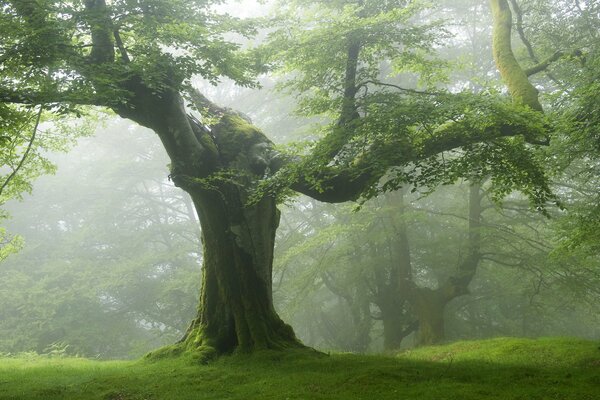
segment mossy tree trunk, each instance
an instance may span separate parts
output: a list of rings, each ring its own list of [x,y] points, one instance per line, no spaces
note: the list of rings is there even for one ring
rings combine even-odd
[[[403,312],[403,307],[407,304],[403,304],[402,308],[386,309],[382,309],[383,339],[384,339],[383,346],[385,351],[392,351],[400,349],[401,345],[405,338],[415,331],[418,327],[418,321],[413,318],[412,313]]]
[[[133,81],[130,89],[138,93],[140,102],[119,110],[120,114],[151,128],[158,134],[171,160],[171,178],[176,185],[189,193],[200,220],[203,249],[202,288],[198,314],[179,343],[154,352],[155,356],[189,351],[205,359],[236,351],[247,352],[260,349],[279,349],[302,346],[295,336],[291,327],[282,322],[274,308],[272,296],[272,271],[275,236],[279,221],[279,214],[275,200],[267,195],[252,202],[249,198],[260,179],[271,170],[276,170],[280,161],[272,150],[272,143],[246,119],[233,111],[216,106],[199,93],[190,94],[199,109],[208,109],[216,121],[212,126],[205,126],[186,112],[180,94],[174,91],[165,91],[159,96],[144,96],[145,86],[138,81]]]
[[[207,355],[228,353],[234,351],[250,351],[258,349],[280,349],[300,345],[294,335],[293,330],[278,317],[273,306],[271,279],[275,234],[279,221],[279,212],[272,198],[264,198],[255,205],[247,205],[247,197],[243,190],[231,183],[222,183],[213,188],[191,190],[191,195],[201,220],[203,248],[202,293],[197,317],[193,322],[181,343],[188,350],[199,350]]]
[[[418,288],[414,290],[413,301],[414,307],[419,322],[418,324],[417,345],[428,345],[438,343],[443,341],[445,337],[445,324],[444,313],[446,305],[450,301],[447,297],[443,295],[443,291],[438,289],[434,290],[427,288]]]
[[[509,91],[514,102],[528,106],[532,109],[538,111],[543,112],[543,108],[539,100],[539,92],[529,81],[527,73],[518,62],[513,52],[511,39],[512,35],[513,18],[509,4],[507,0],[490,0],[493,22],[493,35],[492,40],[493,50],[493,54],[496,65]]]

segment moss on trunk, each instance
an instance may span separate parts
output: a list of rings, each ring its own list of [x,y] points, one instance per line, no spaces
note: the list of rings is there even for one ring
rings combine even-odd
[[[512,14],[507,0],[490,0],[493,19],[493,39],[492,39],[494,59],[502,77],[505,82],[514,101],[526,105],[535,110],[544,111],[538,99],[538,91],[529,81],[526,73],[516,59],[512,50],[511,40],[512,24]]]
[[[274,309],[272,295],[272,269],[275,235],[279,222],[279,213],[274,199],[265,195],[260,201],[249,204],[248,199],[255,184],[269,167],[268,139],[248,122],[233,114],[225,114],[212,130],[221,165],[216,173],[204,178],[200,178],[178,174],[173,176],[176,183],[189,193],[198,213],[202,230],[203,258],[201,298],[198,313],[182,340],[178,344],[157,350],[150,356],[162,356],[190,352],[204,361],[219,355],[235,352],[247,352],[263,349],[281,349],[303,346],[296,338],[291,327],[281,320]]]

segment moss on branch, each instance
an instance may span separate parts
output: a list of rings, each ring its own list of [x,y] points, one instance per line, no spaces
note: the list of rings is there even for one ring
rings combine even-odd
[[[518,103],[526,105],[535,110],[542,112],[543,108],[538,98],[538,90],[529,82],[527,74],[517,61],[512,50],[511,40],[512,24],[512,14],[507,0],[490,0],[493,19],[493,36],[492,41],[494,58],[499,71],[514,101]]]

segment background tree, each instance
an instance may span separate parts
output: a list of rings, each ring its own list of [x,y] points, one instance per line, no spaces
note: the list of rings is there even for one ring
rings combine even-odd
[[[195,311],[194,302],[199,288],[198,281],[189,278],[200,273],[199,234],[196,216],[190,199],[182,192],[173,187],[161,170],[168,161],[156,139],[143,130],[114,119],[94,137],[82,141],[72,154],[53,158],[60,169],[55,176],[40,180],[36,185],[36,195],[26,198],[24,204],[11,203],[9,209],[15,218],[8,228],[26,238],[27,244],[21,253],[3,263],[0,273],[1,304],[0,313],[0,352],[11,353],[29,350],[44,352],[53,347],[65,348],[67,354],[91,357],[114,358],[140,356],[158,346],[172,343],[182,336]]]

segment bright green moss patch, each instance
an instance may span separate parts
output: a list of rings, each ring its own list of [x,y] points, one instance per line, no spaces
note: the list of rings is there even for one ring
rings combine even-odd
[[[208,365],[200,365],[189,357],[133,362],[104,362],[76,359],[51,359],[37,358],[0,360],[0,399],[99,399],[106,400],[171,399],[437,399],[598,399],[600,392],[600,343],[573,339],[542,339],[536,340],[504,338],[482,341],[462,342],[405,352],[395,356],[368,356],[341,354],[327,356],[319,353],[296,350],[224,357]]]

